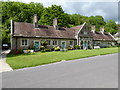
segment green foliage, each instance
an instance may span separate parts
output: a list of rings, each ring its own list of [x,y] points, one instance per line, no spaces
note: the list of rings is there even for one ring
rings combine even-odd
[[[51,52],[51,49],[46,49],[45,51],[47,52]]]
[[[48,42],[43,40],[41,41],[41,45],[45,47],[45,49],[48,44]]]
[[[69,46],[68,45],[67,50],[74,50],[74,47]]]
[[[41,52],[45,52],[45,47],[43,46],[40,47]]]
[[[18,49],[19,53],[22,54],[23,53],[23,49]]]
[[[9,29],[7,29],[3,24],[2,27],[2,42],[7,43],[11,42],[10,41],[10,33]]]
[[[53,19],[56,18],[58,19],[58,25],[64,27],[68,27],[69,18],[68,14],[64,13],[64,12],[61,6],[53,5],[51,7],[45,8],[44,9],[43,13],[40,20],[39,19],[39,24],[46,25],[53,25]]]
[[[89,17],[78,14],[68,14],[64,12],[61,6],[53,5],[49,7],[45,8],[43,6],[41,3],[36,3],[30,2],[32,3],[26,4],[21,2],[7,1],[1,1],[0,5],[1,5],[2,8],[0,16],[2,16],[2,39],[3,43],[9,43],[10,41],[10,20],[12,19],[14,21],[18,22],[22,22],[33,23],[33,15],[36,14],[37,14],[39,22],[38,23],[42,25],[53,25],[53,20],[54,18],[58,18],[58,25],[62,27],[71,27],[83,24],[85,22],[89,25],[96,25],[96,30],[99,31],[99,29],[101,26],[105,26],[105,31],[114,34],[117,32],[117,27],[118,27],[115,22],[116,21],[110,20],[107,22],[105,22],[103,17],[101,16],[91,16]]]
[[[96,27],[96,31],[100,31],[100,27],[105,25],[107,23],[103,20],[105,19],[101,16],[90,16],[88,19],[88,23],[91,25],[95,25]]]
[[[106,22],[105,28],[106,32],[109,32],[113,34],[117,33],[118,29],[117,31],[117,27],[118,27],[114,20],[108,20],[108,22]]]
[[[9,43],[10,41],[10,20],[12,19],[13,21],[20,22],[25,22],[32,23],[33,21],[33,15],[36,14],[37,14],[40,19],[43,9],[43,5],[40,3],[36,3],[30,2],[32,3],[27,4],[20,2],[6,1],[7,2],[2,2],[2,26],[3,24],[2,28],[3,26],[2,31],[2,39],[3,43],[7,43],[5,42]]]
[[[76,49],[80,49],[80,46],[79,45],[75,45],[74,48]]]
[[[69,15],[70,19],[70,24],[75,25],[80,25],[84,23],[85,22],[87,22],[88,17],[80,15],[81,14],[71,14],[73,15]]]
[[[53,49],[55,51],[60,51],[60,47],[58,46],[54,46]]]

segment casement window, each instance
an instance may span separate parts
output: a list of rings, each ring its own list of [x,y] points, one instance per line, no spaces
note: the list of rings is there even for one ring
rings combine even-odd
[[[51,40],[47,40],[48,45],[51,45]]]
[[[53,43],[53,45],[57,45],[58,41],[57,43],[57,40],[54,40]]]
[[[69,41],[69,44],[72,45],[73,45],[73,41]]]
[[[24,46],[28,46],[28,40],[26,39],[22,39],[21,41],[21,45]]]
[[[85,36],[86,35],[89,34],[87,32],[83,32]]]
[[[96,46],[96,42],[94,40],[94,46]]]

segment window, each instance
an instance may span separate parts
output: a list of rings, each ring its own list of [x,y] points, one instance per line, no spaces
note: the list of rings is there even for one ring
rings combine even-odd
[[[53,45],[57,45],[57,41],[55,39],[53,42]]]
[[[52,41],[48,40],[47,41],[48,45],[52,45],[49,43]]]
[[[94,40],[94,46],[96,46],[96,42]]]
[[[22,40],[21,45],[23,46],[27,46],[28,44],[28,40]]]
[[[69,45],[73,45],[73,41],[68,42],[71,44]]]
[[[84,32],[85,35],[89,33],[85,32]]]

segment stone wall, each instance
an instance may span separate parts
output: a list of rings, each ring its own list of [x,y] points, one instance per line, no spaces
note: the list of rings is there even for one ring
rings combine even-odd
[[[61,41],[66,41],[66,47],[70,46],[69,41],[73,41],[73,47],[75,45],[75,41],[77,40],[70,39],[72,40],[64,39],[49,39],[35,38],[23,38],[19,37],[21,38],[12,38],[12,49],[24,49],[33,48],[34,46],[34,42],[37,41],[41,42],[43,40],[51,40],[50,44],[52,44],[50,45],[47,45],[48,50],[49,49],[50,49],[54,46],[61,46]],[[21,42],[22,43],[21,41],[23,40],[28,40],[28,45],[26,46],[22,46]],[[57,40],[58,44],[56,45],[52,45],[53,44],[53,40]],[[17,42],[16,43],[16,41],[17,41]]]

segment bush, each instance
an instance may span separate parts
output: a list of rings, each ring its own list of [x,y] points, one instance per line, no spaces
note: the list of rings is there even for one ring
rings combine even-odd
[[[51,49],[47,49],[44,51],[49,52],[51,51]]]
[[[69,50],[73,50],[74,48],[70,46],[68,46],[67,49]]]
[[[58,46],[54,46],[53,49],[55,51],[60,51],[60,47]]]
[[[80,49],[80,46],[79,45],[75,45],[74,48],[76,49]]]
[[[21,52],[17,51],[14,53],[18,54]]]
[[[46,51],[44,46],[41,46],[40,49],[41,52],[45,52]]]
[[[45,52],[45,50],[41,50],[41,52]]]
[[[30,49],[35,50],[35,46],[34,46]]]
[[[40,50],[45,50],[45,48],[46,47],[42,46],[41,45]]]
[[[23,52],[23,50],[22,49],[18,49],[19,53],[22,54]]]
[[[23,50],[21,49],[17,49],[19,50],[15,50],[15,54],[22,54],[23,52]]]
[[[43,40],[42,42],[41,40],[41,45],[45,47],[46,48],[48,44],[48,42]]]

